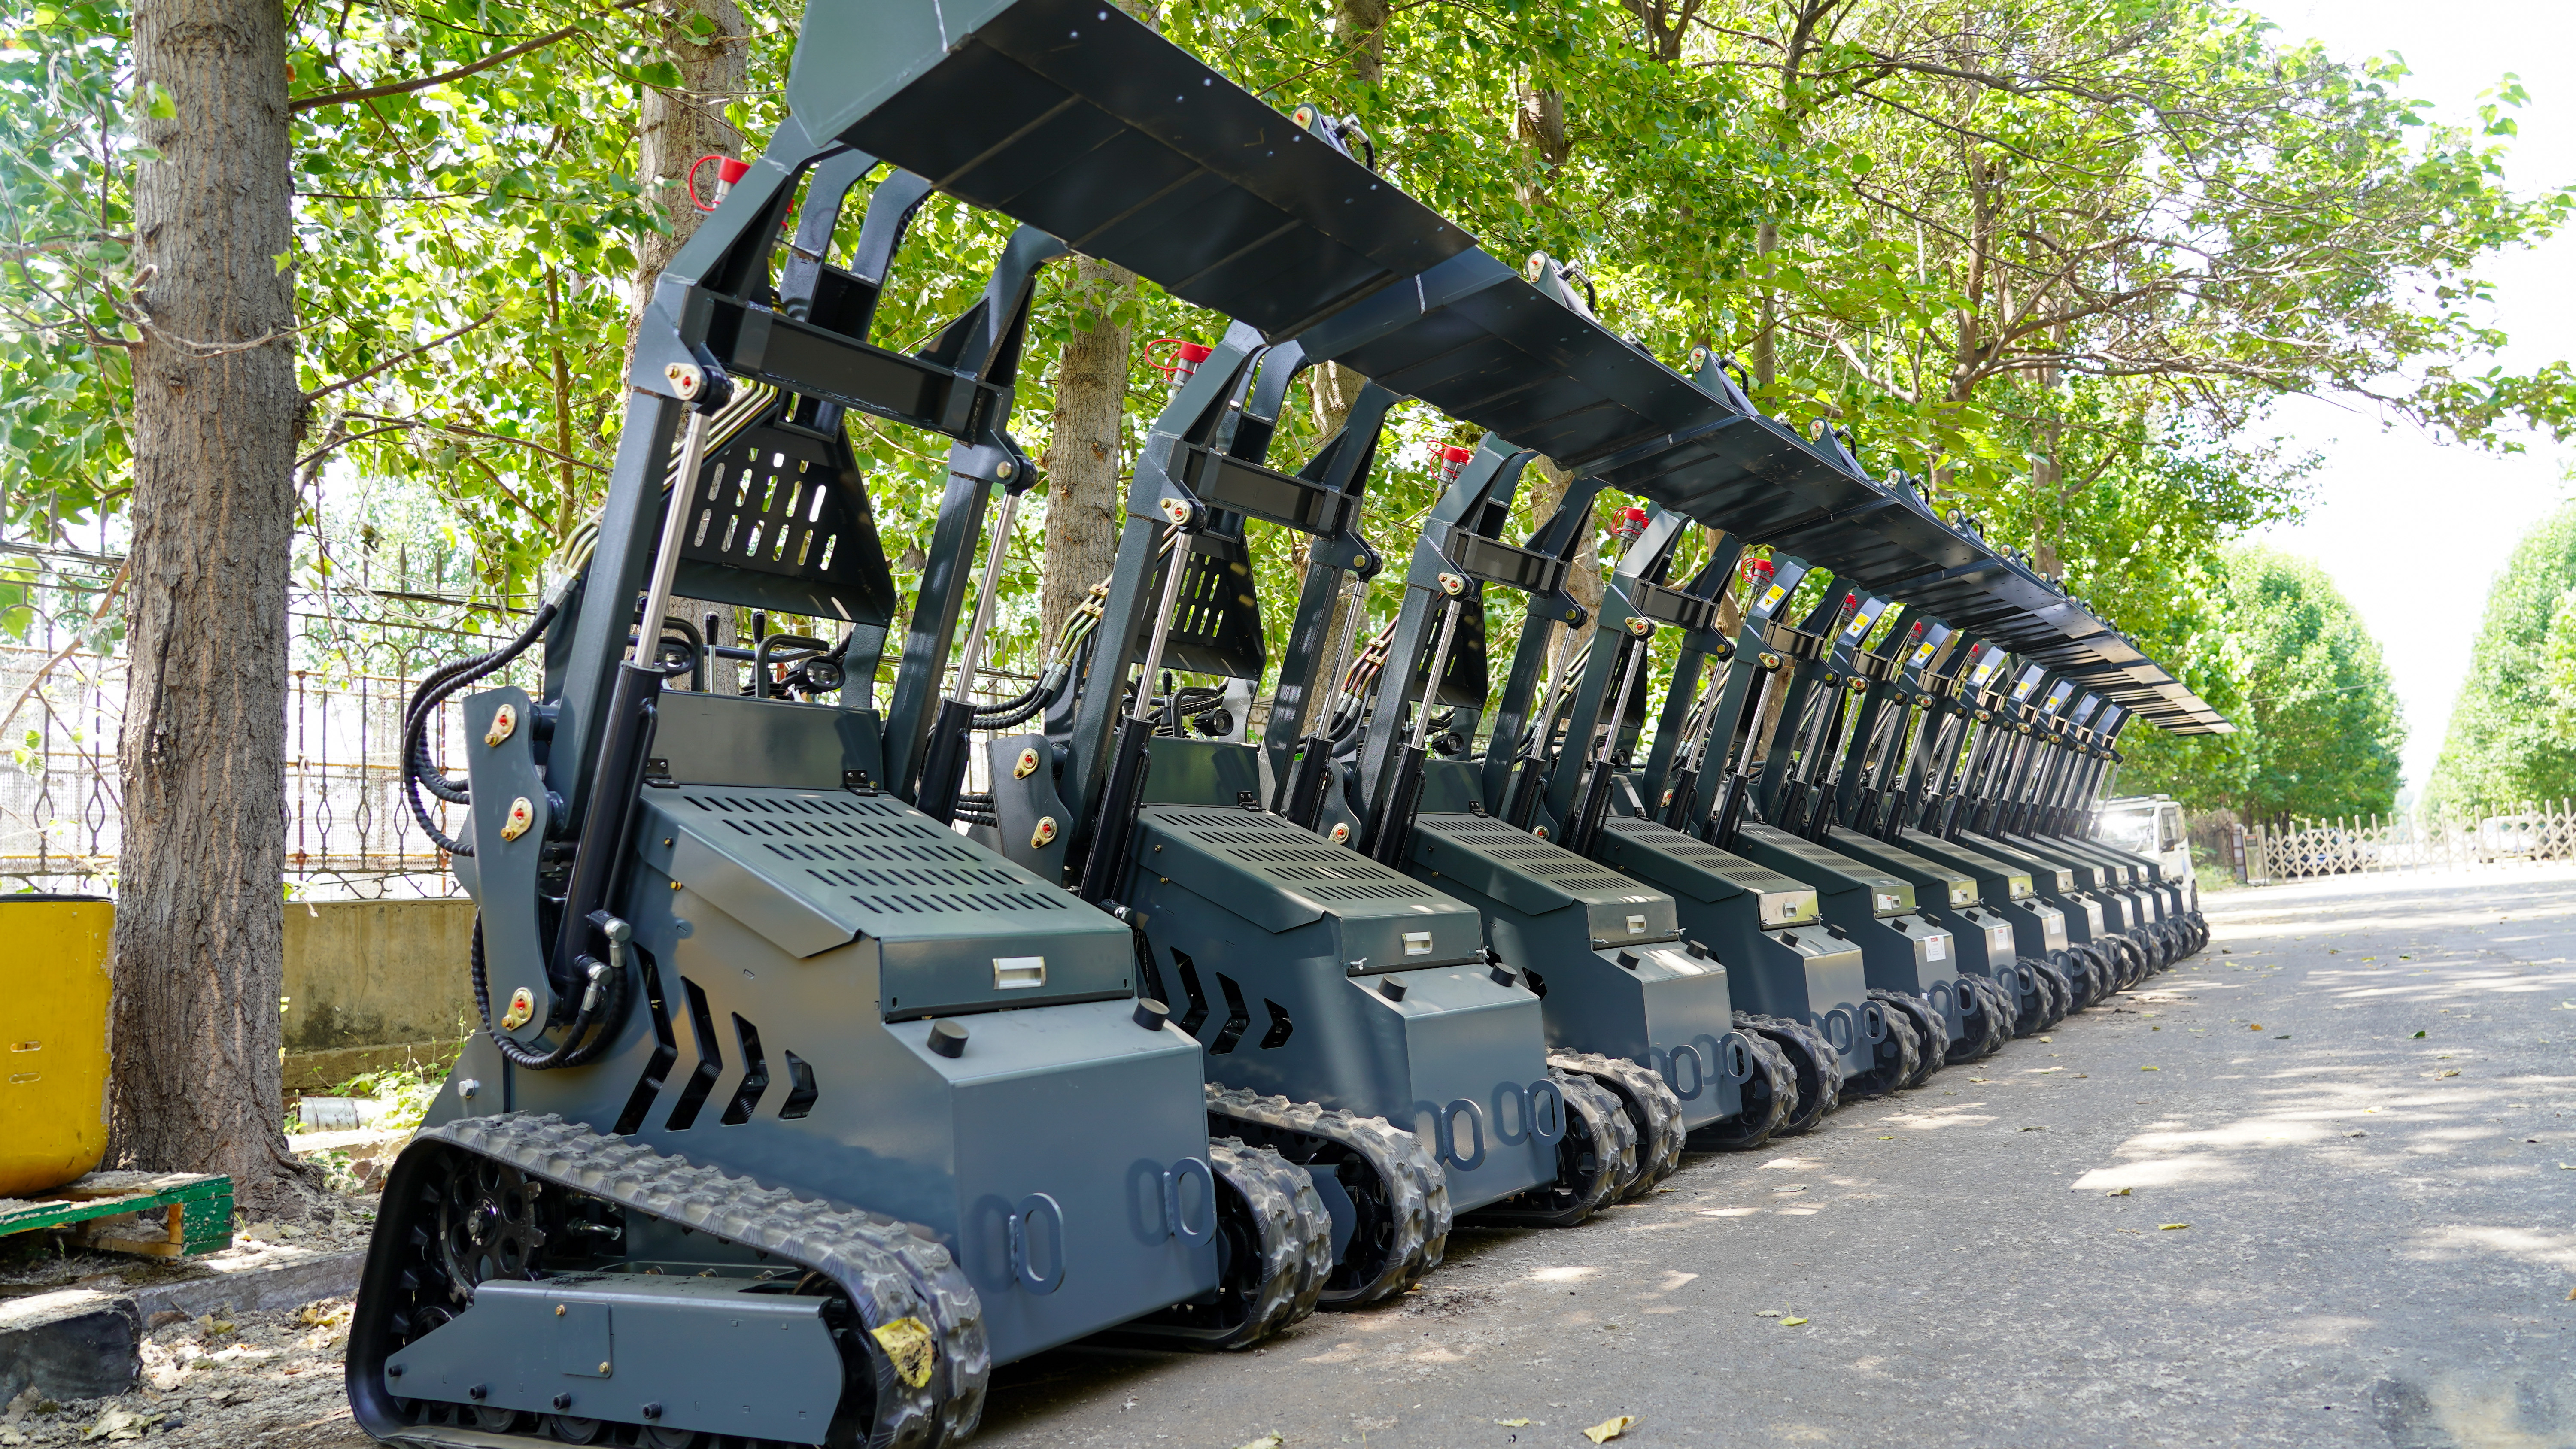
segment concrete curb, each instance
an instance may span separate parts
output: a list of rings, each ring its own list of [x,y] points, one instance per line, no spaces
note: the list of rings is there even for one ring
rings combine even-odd
[[[202,1262],[207,1274],[112,1292],[75,1288],[0,1301],[0,1403],[32,1388],[43,1397],[64,1401],[110,1397],[130,1390],[140,1373],[140,1344],[153,1315],[172,1311],[196,1318],[212,1312],[268,1311],[355,1293],[365,1250],[351,1249],[274,1261],[240,1263]]]

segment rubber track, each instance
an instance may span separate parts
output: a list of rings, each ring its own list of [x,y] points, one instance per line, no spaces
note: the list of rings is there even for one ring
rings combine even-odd
[[[1983,976],[1963,975],[1957,981],[1976,998],[1979,1009],[1969,1022],[1972,1035],[1962,1045],[1963,1051],[1948,1058],[1953,1062],[1984,1060],[2000,1051],[2013,1035],[2014,1016],[2009,998],[1999,983]]]
[[[2014,964],[2017,975],[2013,1022],[2013,1035],[2024,1036],[2045,1029],[2053,997],[2043,964],[2028,956],[2020,956]]]
[[[1738,1029],[1744,1032],[1760,1087],[1752,1077],[1739,1086],[1745,1104],[1736,1115],[1702,1125],[1691,1133],[1687,1143],[1693,1151],[1750,1151],[1768,1144],[1802,1107],[1798,1073],[1781,1047],[1771,1037],[1743,1026],[1744,1014],[1737,1014]]]
[[[910,1317],[932,1327],[936,1344],[933,1373],[918,1387],[880,1365],[878,1422],[869,1449],[931,1449],[958,1442],[975,1431],[983,1407],[992,1363],[979,1298],[945,1249],[897,1220],[750,1181],[546,1114],[507,1114],[459,1119],[417,1134],[516,1167],[528,1175],[827,1274],[847,1294],[861,1321],[871,1330]],[[551,1438],[494,1435],[535,1445],[555,1445]],[[858,1335],[872,1360],[881,1355],[871,1335]]]
[[[1795,1078],[1796,1098],[1775,1128],[1773,1136],[1796,1136],[1808,1133],[1840,1106],[1845,1076],[1840,1054],[1825,1036],[1809,1023],[1766,1015],[1738,1012],[1735,1017],[1737,1030],[1765,1038],[1781,1051]]]
[[[1320,1289],[1319,1304],[1327,1309],[1353,1308],[1402,1293],[1442,1261],[1453,1220],[1444,1173],[1414,1135],[1394,1127],[1384,1119],[1211,1084],[1205,1089],[1212,1128],[1272,1147],[1301,1145],[1298,1140],[1331,1142],[1359,1158],[1387,1188],[1387,1200],[1393,1210],[1395,1234],[1378,1273],[1360,1286],[1344,1290]],[[1286,1156],[1293,1167],[1303,1151]]]
[[[1459,1221],[1475,1227],[1573,1227],[1616,1200],[1637,1173],[1636,1132],[1616,1097],[1587,1078],[1550,1069],[1549,1076],[1565,1099],[1568,1119],[1566,1138],[1559,1142],[1559,1163],[1569,1165],[1587,1142],[1593,1145],[1596,1167],[1589,1178],[1566,1189],[1542,1186],[1463,1215]]]
[[[1859,1078],[1846,1077],[1844,1091],[1855,1101],[1890,1095],[1908,1086],[1918,1074],[1922,1043],[1912,1017],[1902,1011],[1882,1007],[1882,1015],[1887,1031],[1887,1036],[1873,1047],[1873,1070]],[[1896,1059],[1892,1062],[1884,1062],[1882,1054],[1892,1050]],[[1874,1001],[1880,993],[1873,990],[1868,994]]]
[[[1241,1191],[1259,1223],[1263,1258],[1260,1308],[1238,1333],[1215,1346],[1226,1349],[1246,1349],[1312,1314],[1332,1265],[1330,1217],[1307,1172],[1268,1147],[1251,1146],[1236,1138],[1211,1140],[1209,1162],[1217,1176]]]
[[[1917,1061],[1914,1073],[1900,1084],[1900,1088],[1913,1088],[1921,1085],[1946,1064],[1948,1043],[1946,1021],[1922,998],[1912,994],[1873,988],[1868,996],[1896,1012],[1903,1013],[1916,1038]]]
[[[1618,1200],[1632,1201],[1645,1196],[1678,1168],[1685,1135],[1680,1099],[1657,1073],[1632,1061],[1593,1053],[1551,1052],[1547,1061],[1551,1068],[1588,1077],[1618,1097],[1637,1134],[1638,1172]]]
[[[2017,963],[2037,988],[2033,1005],[2025,1010],[2023,1025],[2016,1034],[2026,1035],[2047,1030],[2062,1021],[2071,1003],[2072,988],[2063,970],[2042,958],[2023,956]]]

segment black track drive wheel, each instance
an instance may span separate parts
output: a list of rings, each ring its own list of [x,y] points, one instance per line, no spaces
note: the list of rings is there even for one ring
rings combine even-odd
[[[2010,996],[1999,982],[1984,976],[1961,976],[1958,984],[1973,1000],[1977,1009],[1965,1019],[1969,1035],[1951,1061],[1983,1060],[1999,1052],[2014,1034],[2015,1014]]]
[[[2015,961],[2012,1030],[2015,1036],[2029,1035],[2044,1029],[2053,998],[2043,964],[2025,955]]]
[[[1323,1286],[1319,1306],[1326,1310],[1355,1308],[1403,1293],[1441,1261],[1452,1222],[1445,1175],[1415,1134],[1398,1129],[1383,1119],[1210,1084],[1206,1092],[1212,1138],[1233,1137],[1278,1151],[1292,1166],[1331,1174],[1347,1196],[1357,1218],[1341,1257]]]

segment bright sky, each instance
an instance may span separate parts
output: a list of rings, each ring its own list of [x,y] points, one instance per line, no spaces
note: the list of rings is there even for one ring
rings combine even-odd
[[[2377,416],[2322,400],[2293,399],[2276,418],[2291,440],[2325,456],[2314,503],[2302,523],[2268,532],[2264,542],[2319,560],[2383,644],[2410,731],[2404,757],[2406,783],[2419,791],[2438,754],[2488,587],[2521,534],[2576,491],[2559,473],[2576,451],[2536,437],[2521,454],[2501,455],[2442,445],[2402,423],[2384,430]],[[2576,180],[2576,11],[2561,0],[2455,0],[2431,7],[2415,0],[2255,0],[2252,7],[2278,23],[2284,40],[2314,37],[2339,59],[2397,51],[2411,69],[2407,93],[2434,103],[2442,119],[2469,121],[2479,95],[2512,71],[2530,93],[2506,175],[2524,193]],[[2486,272],[2499,288],[2499,323],[2514,340],[2505,364],[2526,367],[2576,354],[2576,235],[2563,234],[2540,247],[2500,258]],[[2425,585],[2442,576],[2458,582],[2455,604],[2427,610]]]

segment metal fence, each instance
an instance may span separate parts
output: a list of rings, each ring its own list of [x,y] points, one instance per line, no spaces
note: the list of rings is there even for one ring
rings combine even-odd
[[[437,897],[457,893],[445,854],[427,837],[401,797],[399,765],[402,712],[415,681],[397,677],[296,670],[287,683],[284,829],[287,881],[299,897]],[[80,649],[0,646],[0,708],[19,700],[0,762],[0,889],[112,892],[121,837],[117,744],[126,691],[123,656]],[[442,707],[432,734],[432,758],[462,760],[462,715],[452,702]],[[431,798],[435,818],[451,834],[461,826],[462,811]]]
[[[2245,876],[2255,884],[2361,873],[2500,867],[2532,862],[2576,858],[2576,803],[2534,801],[2461,813],[2441,812],[2292,821],[2278,825],[2250,827],[2245,833]]]

